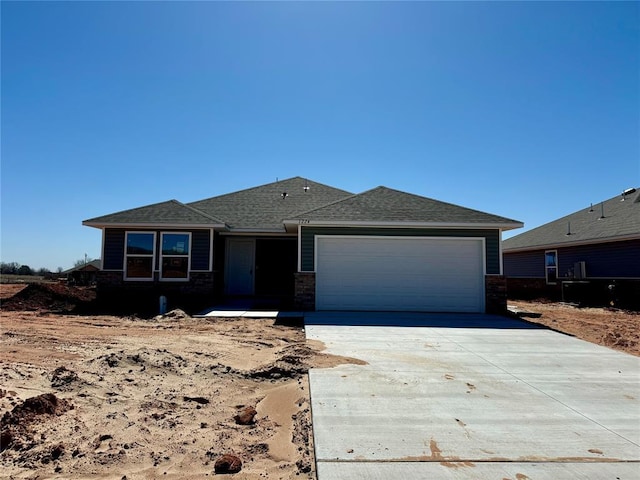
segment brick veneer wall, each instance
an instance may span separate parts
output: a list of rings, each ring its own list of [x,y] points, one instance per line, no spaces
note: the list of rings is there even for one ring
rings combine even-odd
[[[190,282],[173,282],[159,281],[157,271],[154,281],[123,281],[123,272],[111,271],[99,271],[96,278],[96,290],[98,301],[108,307],[116,309],[127,306],[133,308],[156,309],[160,295],[166,296],[170,307],[180,307],[210,303],[214,303],[214,276],[212,272],[190,272]]]
[[[295,274],[295,285],[294,308],[305,311],[311,311],[315,310],[315,287],[316,289],[315,273],[311,272],[299,272]]]
[[[507,312],[507,285],[505,277],[500,275],[487,275],[485,278],[485,309],[486,313],[501,314]]]

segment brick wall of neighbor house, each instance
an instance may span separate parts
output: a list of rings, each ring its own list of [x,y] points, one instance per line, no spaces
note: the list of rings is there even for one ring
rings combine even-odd
[[[315,294],[316,282],[315,273],[311,272],[299,272],[295,274],[295,285],[294,308],[305,311],[311,311],[315,310]]]
[[[496,314],[505,313],[507,308],[507,285],[505,277],[500,275],[487,275],[485,278],[485,309],[486,313],[492,313]]]
[[[547,284],[545,278],[529,278],[507,277],[506,281],[507,285],[508,299],[532,300],[542,298],[546,298],[550,300],[560,300],[561,296],[560,283],[554,284]]]

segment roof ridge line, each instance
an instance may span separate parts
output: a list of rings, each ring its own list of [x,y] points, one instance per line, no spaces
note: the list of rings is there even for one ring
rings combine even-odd
[[[354,198],[365,194],[381,188],[385,188],[391,190],[391,188],[381,185],[356,194],[351,194],[350,196],[334,201],[304,212],[298,214],[295,216],[300,216],[306,214],[311,213],[322,208],[325,208],[347,200],[353,199]],[[405,193],[398,190],[395,190],[400,193]]]
[[[308,214],[320,209],[335,205],[335,204],[351,199],[360,195],[362,195],[360,193],[358,194],[351,194],[351,195],[341,199],[333,201],[315,208],[303,212],[297,213],[291,218],[293,218]],[[286,220],[286,218],[282,220]]]
[[[179,201],[176,199],[172,199],[169,201],[172,201],[176,203],[181,206],[186,208],[207,218],[220,224],[224,224],[226,227],[226,222],[223,221],[204,212],[197,208]]]

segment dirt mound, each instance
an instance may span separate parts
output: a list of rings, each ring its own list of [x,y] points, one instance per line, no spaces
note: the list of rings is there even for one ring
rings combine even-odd
[[[23,403],[16,406],[10,411],[5,413],[0,420],[0,428],[2,431],[0,442],[0,450],[11,448],[18,450],[24,447],[25,444],[33,441],[30,431],[31,425],[44,420],[44,418],[61,415],[67,411],[73,409],[73,405],[64,399],[59,399],[54,393],[49,393],[26,399]]]
[[[41,310],[59,312],[69,312],[77,308],[82,305],[86,305],[96,299],[95,290],[88,288],[71,287],[63,284],[55,283],[28,284],[29,285],[10,298],[2,302],[2,309],[16,311],[33,310]]]

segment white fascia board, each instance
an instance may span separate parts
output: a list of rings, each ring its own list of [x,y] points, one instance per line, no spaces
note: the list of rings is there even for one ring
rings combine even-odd
[[[636,240],[640,239],[640,234],[633,234],[629,235],[614,237],[607,237],[577,241],[545,244],[523,247],[508,248],[503,248],[503,254],[519,252],[549,249],[555,249],[574,246],[595,245],[605,243],[611,243],[632,240]]]
[[[370,227],[393,228],[405,227],[410,228],[455,228],[478,229],[488,228],[506,230],[521,228],[525,225],[521,222],[505,223],[483,223],[439,222],[425,222],[387,221],[378,222],[366,221],[329,221],[297,220],[287,220],[283,223],[291,225],[316,226],[357,227]]]
[[[136,229],[156,229],[160,230],[167,229],[205,229],[226,228],[226,225],[222,224],[168,224],[146,223],[96,223],[83,221],[82,225],[100,229],[113,228]]]

